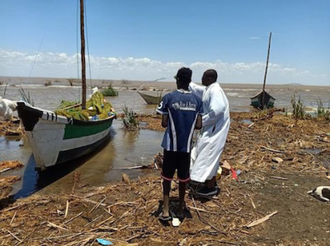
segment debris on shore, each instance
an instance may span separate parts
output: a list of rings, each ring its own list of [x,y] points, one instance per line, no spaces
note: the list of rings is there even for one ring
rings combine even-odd
[[[49,196],[40,196],[36,194],[28,198],[21,199],[1,211],[0,220],[0,236],[5,244],[10,245],[20,242],[30,245],[55,244],[83,245],[92,243],[98,238],[103,238],[112,242],[116,245],[159,245],[173,245],[184,241],[193,245],[202,242],[216,244],[221,241],[227,241],[233,243],[244,240],[254,229],[247,231],[244,226],[260,217],[259,212],[251,210],[250,196],[246,196],[239,188],[228,179],[227,188],[227,196],[222,199],[215,197],[207,201],[187,196],[185,213],[186,217],[181,224],[178,231],[175,227],[163,227],[158,218],[161,208],[161,197],[162,191],[160,178],[151,177],[129,182],[125,181],[103,187],[76,189],[74,193]],[[171,209],[175,210],[178,201],[174,198],[170,201]],[[178,197],[178,189],[173,192],[173,197]],[[238,202],[237,197],[242,197]]]
[[[326,245],[328,235],[324,232],[329,224],[322,219],[329,207],[307,195],[306,190],[319,185],[327,184],[326,172],[330,169],[330,126],[327,120],[315,118],[297,120],[274,111],[249,113],[231,113],[231,127],[221,161],[234,170],[241,171],[236,180],[224,172],[218,182],[221,191],[219,195],[209,199],[197,198],[187,191],[185,217],[178,228],[163,224],[157,219],[162,207],[162,188],[158,170],[154,176],[132,180],[129,176],[129,168],[122,176],[123,181],[100,187],[76,186],[71,192],[51,195],[35,194],[27,198],[19,199],[11,204],[0,202],[0,235],[3,245],[25,244],[30,245],[97,245],[97,237],[111,242],[115,245],[242,245],[321,245]],[[144,128],[155,130],[164,130],[161,126],[161,117],[156,115],[139,115],[139,122],[145,122]],[[174,213],[177,207],[178,187],[176,180],[172,185],[170,208]],[[161,168],[162,154],[158,152],[150,166],[155,169]]]
[[[0,136],[6,136],[19,137],[23,135],[24,131],[20,126],[20,120],[16,118],[14,118],[10,121],[0,121]]]
[[[13,183],[14,184],[21,179],[21,177],[17,175],[13,175],[15,176],[0,176],[0,208],[1,206],[1,200],[7,198],[10,194],[13,188],[12,187]],[[0,175],[8,171],[23,167],[23,164],[19,161],[15,160],[17,161],[1,161],[0,164]]]

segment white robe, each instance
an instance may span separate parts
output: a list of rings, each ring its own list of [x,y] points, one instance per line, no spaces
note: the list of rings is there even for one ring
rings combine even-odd
[[[219,84],[215,82],[207,87],[197,85],[193,83],[190,83],[189,88],[194,94],[202,98],[204,114],[202,118],[202,125],[201,134],[197,142],[196,149],[192,153],[192,157],[191,170],[190,176],[191,180],[199,182],[205,182],[205,180],[209,180],[216,175],[219,165],[220,158],[224,148],[230,125],[229,104],[226,96]]]

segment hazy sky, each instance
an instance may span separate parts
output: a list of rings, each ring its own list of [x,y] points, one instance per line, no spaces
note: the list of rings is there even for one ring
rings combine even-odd
[[[219,83],[262,83],[264,74],[268,43],[269,31],[273,32],[270,60],[267,83],[298,83],[318,85],[330,85],[330,0],[142,0],[86,0],[88,37],[91,72],[93,79],[126,79],[149,80],[165,77],[167,81],[174,81],[173,76],[180,67],[187,66],[193,70],[193,81],[199,81],[205,69],[214,68],[219,72]],[[77,77],[77,37],[77,16],[78,0],[0,0],[0,76],[65,77]]]

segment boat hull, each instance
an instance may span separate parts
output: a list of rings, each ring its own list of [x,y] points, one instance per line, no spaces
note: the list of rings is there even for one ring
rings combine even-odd
[[[269,108],[274,108],[275,98],[270,95],[265,91],[263,92],[262,91],[255,96],[251,98],[251,106],[254,106],[252,107],[260,109]],[[265,94],[265,100],[263,105],[263,93],[266,93]]]
[[[139,95],[144,99],[147,104],[152,105],[158,105],[160,102],[162,98],[162,96],[160,95],[154,96],[144,93],[138,91]]]
[[[44,169],[58,164],[67,162],[91,153],[109,138],[110,130],[114,117],[114,115],[104,120],[94,121],[82,121],[57,115],[53,112],[40,109],[31,106],[23,102],[18,102],[18,114],[22,121],[29,141],[31,145],[36,164],[36,169]]]

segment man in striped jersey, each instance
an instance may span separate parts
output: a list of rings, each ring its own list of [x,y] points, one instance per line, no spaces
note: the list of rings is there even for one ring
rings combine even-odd
[[[167,128],[162,142],[162,146],[164,149],[164,158],[162,171],[161,175],[163,179],[163,211],[159,218],[162,220],[170,220],[171,218],[169,211],[169,201],[170,185],[176,169],[177,169],[177,176],[179,180],[179,206],[177,212],[177,217],[183,217],[183,209],[186,186],[190,179],[189,168],[190,170],[190,156],[192,137],[194,129],[200,129],[202,126],[202,120],[201,116],[203,108],[201,99],[188,90],[189,83],[191,82],[192,72],[189,68],[182,67],[184,68],[179,69],[176,76],[177,90],[167,94],[164,96],[157,109],[158,113],[162,114],[162,126]]]

